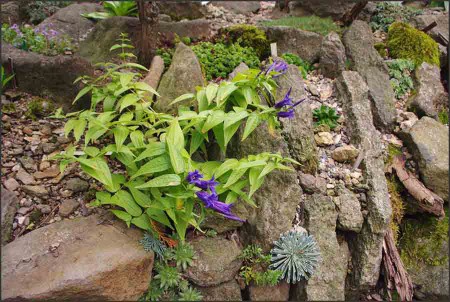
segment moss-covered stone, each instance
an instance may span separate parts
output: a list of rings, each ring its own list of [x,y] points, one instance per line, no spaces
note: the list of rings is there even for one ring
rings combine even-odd
[[[390,198],[392,210],[392,217],[390,223],[390,227],[392,231],[394,237],[394,241],[397,243],[400,230],[400,224],[403,218],[405,211],[405,206],[402,197],[402,193],[404,189],[403,187],[395,176],[391,176],[387,181],[388,190]]]
[[[38,118],[44,117],[50,114],[54,111],[55,107],[54,103],[50,100],[44,98],[36,97],[29,103],[28,104],[28,109],[26,113],[26,116],[34,120]]]
[[[424,62],[439,66],[440,65],[439,56],[440,56],[438,44],[429,36],[425,33],[412,27],[408,24],[400,22],[396,22],[389,27],[387,45],[389,50],[389,54],[394,58],[409,59],[413,61],[417,67],[419,66]]]
[[[381,57],[385,58],[387,55],[386,45],[383,43],[375,43],[374,46],[376,50],[377,50]]]
[[[260,59],[267,57],[270,53],[270,44],[264,31],[260,29],[255,26],[249,25],[241,24],[228,27],[221,30],[219,36],[226,41],[232,43],[236,42],[242,46],[247,47],[252,47]]]

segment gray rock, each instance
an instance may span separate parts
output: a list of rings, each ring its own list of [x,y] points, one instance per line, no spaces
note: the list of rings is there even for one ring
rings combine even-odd
[[[249,67],[243,62],[242,62],[229,74],[228,79],[230,81],[239,73],[243,72],[249,69]]]
[[[195,86],[203,86],[204,81],[200,64],[194,52],[187,46],[182,43],[179,43],[174,53],[171,65],[168,70],[163,76],[159,85],[158,90],[160,96],[155,104],[155,109],[160,112],[175,113],[178,106],[189,104],[189,101],[182,102],[171,106],[168,105],[179,96],[188,93],[195,93]]]
[[[303,190],[308,193],[320,193],[325,194],[326,192],[326,180],[323,178],[318,176],[316,177],[310,174],[306,174],[302,172],[298,172],[298,176],[299,178],[300,184]]]
[[[278,54],[280,55],[286,52],[292,53],[297,55],[304,60],[313,63],[319,60],[320,56],[320,49],[323,37],[316,33],[302,30],[286,26],[271,26],[269,27],[261,27],[266,33],[269,40],[277,43]]]
[[[394,92],[389,80],[388,70],[386,65],[381,57],[374,47],[373,35],[370,26],[365,22],[357,20],[344,32],[343,40],[348,58],[352,61],[352,69],[358,72],[366,82],[369,88],[369,93],[372,104],[372,112],[375,123],[377,127],[387,130],[392,129],[394,125],[396,114],[394,103]]]
[[[27,156],[23,156],[19,158],[19,162],[21,163],[24,169],[28,172],[33,172],[37,170],[37,165],[33,159],[31,157]]]
[[[212,229],[219,233],[223,233],[232,230],[236,229],[244,224],[239,221],[227,219],[221,215],[211,211],[205,218],[202,223],[202,227]],[[232,208],[231,212],[235,215],[245,220],[249,218],[251,214],[251,207],[243,200],[238,200]]]
[[[222,283],[216,286],[206,287],[196,287],[201,293],[203,297],[202,301],[242,301],[241,290],[238,284],[235,280],[233,280],[226,282]]]
[[[89,183],[86,181],[76,177],[77,178],[72,178],[67,181],[66,186],[67,189],[72,191],[75,192],[83,192],[88,190],[89,188]]]
[[[353,144],[357,146],[359,150],[364,150],[365,154],[364,165],[365,163],[364,177],[367,181],[368,186],[367,197],[367,208],[369,212],[361,231],[357,236],[352,251],[358,256],[354,256],[354,278],[350,282],[360,289],[368,288],[375,285],[379,276],[382,255],[381,251],[385,232],[388,226],[392,212],[384,171],[384,166],[380,136],[374,127],[369,97],[369,89],[364,80],[356,71],[344,71],[336,82],[338,98],[342,101],[348,124],[348,134]]]
[[[338,242],[335,231],[336,227],[337,213],[334,205],[330,197],[315,193],[312,195],[308,195],[304,204],[305,214],[305,227],[315,239],[319,247],[322,259],[320,265],[308,281],[304,289],[307,301],[340,301],[345,300],[345,283],[349,258],[349,252],[345,241],[341,246]],[[300,300],[300,293],[296,292],[297,300]]]
[[[26,186],[22,186],[22,190],[26,193],[32,196],[41,197],[46,197],[49,193],[45,187],[43,186],[35,185],[37,186],[31,185],[24,185]]]
[[[20,181],[26,185],[34,184],[35,182],[35,181],[34,177],[26,172],[25,170],[21,169],[17,172],[16,177],[16,179],[20,180]]]
[[[345,13],[351,10],[354,4],[352,1],[340,0],[333,1],[333,5],[330,5],[330,2],[326,0],[300,0],[298,1],[290,1],[289,6],[291,10],[295,10],[299,7],[302,8],[311,14],[313,14],[322,17],[330,17],[334,20],[341,20]]]
[[[167,22],[172,22],[172,18],[168,15],[164,14],[159,14],[158,17],[160,21]]]
[[[15,299],[56,301],[67,300],[83,300],[87,301],[110,300],[137,300],[147,288],[150,280],[154,257],[153,253],[144,251],[138,242],[142,235],[141,231],[126,228],[123,222],[116,221],[112,224],[100,224],[101,219],[97,216],[84,217],[55,223],[35,230],[17,239],[2,249],[2,298],[6,301]]]
[[[297,177],[295,172],[276,170],[265,177],[264,183],[252,197],[258,207],[255,209],[251,208],[251,214],[246,223],[242,226],[241,233],[247,243],[259,244],[263,250],[268,251],[272,246],[273,241],[277,240],[281,234],[291,229],[291,223],[295,216],[297,206],[301,199],[302,190],[298,183]],[[279,153],[285,156],[289,156],[289,151],[287,143],[279,132],[270,133],[266,123],[261,123],[243,142],[235,144],[234,142],[229,145],[229,155],[238,158],[242,158],[252,154],[257,154],[263,151],[265,152]],[[243,128],[239,128],[239,138],[242,134]]]
[[[42,149],[45,154],[47,154],[51,153],[57,149],[57,145],[53,143],[42,143],[41,146],[42,144]]]
[[[183,19],[194,20],[192,19],[197,19],[205,17],[207,12],[206,7],[199,2],[183,1],[177,1],[172,2],[164,1],[157,4],[159,8],[160,13],[163,14],[168,15],[171,19],[175,21],[179,21]]]
[[[19,24],[21,20],[20,15],[20,9],[18,1],[9,1],[3,3],[2,2],[0,15],[3,23],[7,23],[11,25],[15,24]]]
[[[233,280],[242,265],[242,260],[238,258],[241,253],[241,247],[234,240],[228,240],[222,236],[218,236],[213,238],[207,237],[199,237],[194,239],[189,242],[193,247],[196,255],[196,259],[194,259],[191,266],[187,269],[186,274],[187,278],[196,285],[203,287],[216,286],[222,283]]]
[[[60,170],[59,167],[55,166],[53,166],[43,171],[39,171],[34,173],[33,176],[38,179],[48,178],[52,178],[57,176],[60,174]]]
[[[257,1],[214,1],[213,0],[212,5],[222,7],[231,12],[237,14],[246,14],[257,13],[261,7],[260,3]]]
[[[65,55],[47,56],[33,52],[24,51],[2,42],[1,48],[2,52],[2,64],[7,64],[9,56],[14,63],[15,76],[19,84],[19,88],[23,91],[34,95],[49,98],[56,102],[58,106],[62,106],[66,111],[86,104],[89,99],[87,95],[79,101],[77,105],[73,106],[72,103],[79,90],[81,89],[80,83],[75,85],[73,83],[75,79],[82,75],[93,76],[93,67],[84,59],[75,55],[69,56]],[[47,79],[44,81],[38,81],[35,79]]]
[[[449,35],[449,16],[447,11],[445,14],[423,14],[415,16],[411,20],[411,24],[417,28],[421,30],[435,21],[437,24],[437,26],[431,29],[428,33],[431,37],[439,43],[442,43],[439,37],[439,32],[448,39]]]
[[[449,100],[441,82],[440,69],[438,67],[425,62],[415,70],[415,86],[416,94],[409,100],[407,105],[409,110],[416,112],[419,117],[426,115],[435,118],[438,116],[438,108],[441,108]]]
[[[283,127],[282,133],[288,143],[291,156],[302,164],[299,168],[304,172],[314,174],[317,168],[317,147],[314,138],[312,110],[311,111],[309,101],[306,100],[302,103],[294,108],[295,112],[294,118],[290,119],[281,119],[281,123]],[[292,87],[290,97],[296,102],[307,97],[302,76],[297,66],[293,65],[289,65],[286,73],[277,78],[278,89],[276,94],[280,101]]]
[[[353,160],[356,159],[359,153],[358,149],[351,145],[347,145],[339,147],[332,151],[332,155],[331,153],[332,158],[338,162],[348,162]]]
[[[68,36],[76,43],[95,25],[95,21],[82,16],[80,14],[103,11],[103,6],[96,3],[75,3],[60,9],[53,15],[46,19],[37,26],[40,30],[47,28],[56,30],[59,34]]]
[[[323,75],[329,78],[335,78],[339,76],[342,71],[346,68],[345,64],[346,60],[345,48],[340,39],[338,33],[332,32],[323,39],[321,47],[320,56],[320,64],[319,66]]]
[[[1,244],[2,246],[11,239],[14,216],[16,212],[16,208],[19,204],[19,201],[14,193],[2,187],[1,190]]]
[[[63,201],[59,208],[59,215],[63,217],[67,217],[75,211],[79,206],[79,202],[73,199],[68,199]]]
[[[337,225],[338,229],[345,231],[351,231],[358,232],[361,230],[364,220],[363,216],[361,212],[361,206],[359,201],[357,197],[354,193],[342,186],[338,186],[336,191],[337,191],[338,196],[333,198],[335,204],[338,212],[338,223]]]
[[[416,161],[418,161],[420,176],[426,187],[433,191],[442,198],[447,201],[450,199],[448,197],[449,183],[448,175],[449,171],[449,146],[449,135],[448,128],[435,120],[428,117],[422,117],[419,121],[414,124],[411,129],[401,133],[401,137]]]
[[[16,189],[20,187],[20,184],[13,178],[8,178],[4,183],[5,188],[11,191],[15,191]]]
[[[249,288],[250,300],[253,301],[289,301],[289,296],[290,284],[283,281],[275,286],[261,286],[251,285]]]

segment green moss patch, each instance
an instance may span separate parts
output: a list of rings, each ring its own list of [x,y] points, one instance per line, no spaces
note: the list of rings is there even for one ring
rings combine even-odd
[[[330,17],[326,18],[322,18],[317,16],[305,16],[303,17],[286,17],[274,20],[262,21],[261,24],[265,26],[285,26],[294,27],[302,30],[314,32],[324,36],[333,31],[338,33],[342,33],[342,28],[335,23],[333,21]]]
[[[270,55],[270,44],[264,31],[260,29],[255,26],[249,25],[245,25],[241,24],[228,27],[221,29],[219,35],[219,39],[223,39],[226,44],[231,44],[236,43],[244,47],[252,47],[260,59],[264,59]]]
[[[389,27],[387,45],[391,57],[401,59],[409,59],[413,61],[416,67],[421,65],[424,62],[439,66],[439,53],[438,44],[429,36],[425,33],[412,27],[408,24],[400,22],[396,22]]]

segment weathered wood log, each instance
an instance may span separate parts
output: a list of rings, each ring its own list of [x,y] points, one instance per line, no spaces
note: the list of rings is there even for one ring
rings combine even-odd
[[[447,37],[441,33],[438,33],[438,36],[441,41],[441,44],[445,46],[446,47],[448,47],[448,43],[449,43],[448,37]]]
[[[434,21],[427,26],[420,31],[424,31],[422,32],[426,33],[432,29],[437,26],[437,22],[435,21]]]
[[[369,1],[359,1],[361,2],[357,2],[352,8],[352,9],[343,16],[341,21],[347,26],[351,24],[357,17],[362,11]]]
[[[413,285],[409,276],[403,264],[398,251],[395,244],[392,231],[389,228],[384,238],[382,251],[383,261],[384,276],[386,285],[388,290],[388,294],[391,299],[391,291],[396,290],[399,295],[401,301],[412,301],[413,293]]]
[[[147,73],[146,77],[141,81],[147,84],[156,90],[157,90],[159,82],[164,70],[164,63],[163,59],[159,56],[154,56],[151,63],[148,74]],[[147,92],[143,96],[151,100],[153,97],[153,93]]]
[[[397,176],[406,189],[411,195],[418,203],[419,209],[423,211],[434,215],[442,218],[445,214],[443,204],[444,204],[444,200],[424,186],[423,183],[405,169],[405,161],[404,156],[401,155],[394,157],[390,168],[395,170]]]

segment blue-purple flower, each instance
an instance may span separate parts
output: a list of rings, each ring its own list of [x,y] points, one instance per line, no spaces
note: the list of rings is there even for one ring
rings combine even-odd
[[[17,24],[13,24],[11,27],[11,29],[15,31],[17,34],[17,35],[21,36],[23,35],[18,25]]]
[[[269,72],[274,71],[275,71],[281,74],[274,76],[275,77],[285,73],[286,72],[288,67],[287,63],[282,60],[278,59],[279,60],[275,60],[269,67],[265,73],[267,75]]]
[[[279,109],[280,108],[287,107],[287,111],[281,111],[277,113],[277,116],[281,118],[293,118],[295,112],[293,108],[297,106],[305,100],[305,98],[300,100],[295,103],[292,103],[292,98],[291,100],[290,95],[292,88],[290,88],[282,100],[276,103],[275,103],[274,107]]]
[[[236,216],[231,213],[231,208],[234,204],[227,204],[222,202],[218,200],[218,195],[215,189],[219,183],[215,181],[214,176],[209,180],[202,180],[203,176],[198,170],[192,171],[194,172],[189,172],[186,179],[189,183],[194,185],[202,189],[202,191],[196,192],[197,197],[204,203],[205,207],[209,208],[221,214],[226,218],[243,222],[243,220]]]

